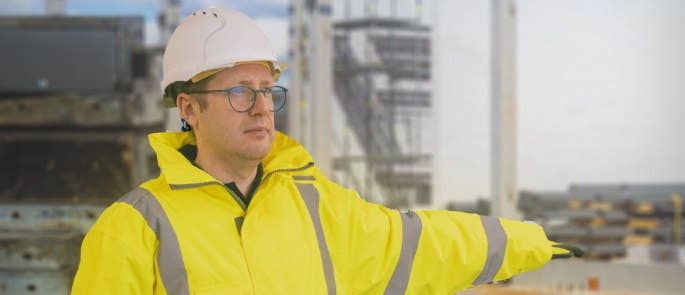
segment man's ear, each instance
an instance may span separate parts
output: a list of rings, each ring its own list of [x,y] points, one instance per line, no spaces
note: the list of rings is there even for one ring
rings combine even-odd
[[[177,97],[176,103],[179,110],[180,117],[186,121],[193,129],[197,129],[198,121],[197,115],[200,111],[200,107],[198,102],[191,96],[185,93],[180,93]]]

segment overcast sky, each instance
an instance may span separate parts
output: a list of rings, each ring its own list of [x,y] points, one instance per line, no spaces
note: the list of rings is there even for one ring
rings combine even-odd
[[[648,0],[612,1],[528,1],[519,1],[518,10],[518,183],[521,188],[540,190],[564,190],[572,182],[652,182],[685,181],[685,110],[685,1],[652,1]],[[441,1],[436,25],[438,102],[446,107],[439,108],[437,172],[436,193],[446,198],[467,199],[472,196],[489,194],[489,125],[490,10],[487,1],[458,1]]]
[[[520,0],[518,4],[518,168],[518,187],[539,190],[564,190],[571,182],[654,182],[685,181],[685,53],[685,1],[651,0]],[[427,131],[437,134],[435,188],[439,205],[448,200],[468,200],[489,194],[490,140],[489,136],[490,84],[490,1],[450,0],[446,1],[425,1],[426,11],[435,28],[435,91],[437,126]],[[271,38],[281,57],[287,57],[287,0],[232,1],[192,0],[183,3],[183,15],[205,6],[228,6],[242,10],[255,17]],[[155,20],[160,0],[67,0],[68,14],[138,14],[146,17],[149,44],[157,41]],[[5,14],[38,14],[43,12],[44,0],[0,0],[0,13]],[[380,6],[389,1],[378,1]]]

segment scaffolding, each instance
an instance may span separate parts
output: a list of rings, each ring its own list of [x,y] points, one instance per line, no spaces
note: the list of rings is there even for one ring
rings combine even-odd
[[[390,1],[390,16],[380,16],[374,1],[361,3],[365,13],[352,17],[352,1],[293,1],[291,5],[290,50],[291,63],[289,81],[292,98],[284,130],[311,151],[317,165],[335,181],[358,191],[365,199],[396,208],[413,208],[431,205],[431,162],[430,139],[424,129],[430,124],[432,103],[430,84],[431,76],[431,28],[419,22],[422,1]],[[414,16],[398,15],[399,4],[412,4]]]
[[[425,141],[423,126],[430,116],[431,100],[430,82],[431,76],[431,51],[430,28],[411,19],[392,17],[367,16],[362,18],[334,21],[333,56],[333,88],[335,95],[343,109],[347,123],[362,148],[364,155],[360,157],[346,155],[334,158],[334,168],[349,172],[349,165],[358,161],[364,161],[366,166],[364,193],[375,183],[385,197],[383,202],[390,207],[405,208],[431,204],[431,157],[422,145]]]

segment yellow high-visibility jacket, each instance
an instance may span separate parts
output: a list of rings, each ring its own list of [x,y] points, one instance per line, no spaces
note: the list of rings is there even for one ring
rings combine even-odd
[[[178,150],[182,146],[195,143],[192,133],[153,133],[148,138],[156,153],[161,172],[159,177],[142,184],[106,209],[85,237],[82,247],[80,264],[73,285],[72,294],[373,294],[451,294],[476,284],[506,279],[515,274],[537,268],[548,262],[555,251],[539,225],[464,213],[435,210],[401,212],[363,201],[355,192],[329,181],[314,164],[310,155],[295,141],[278,132],[270,153],[262,161],[264,171],[261,183],[248,207],[221,183],[186,159]]]

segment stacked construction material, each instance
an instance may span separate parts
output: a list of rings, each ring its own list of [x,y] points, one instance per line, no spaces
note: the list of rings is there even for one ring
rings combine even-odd
[[[625,257],[630,246],[649,246],[652,260],[665,262],[678,260],[678,245],[682,245],[685,228],[682,224],[683,212],[682,199],[685,194],[685,184],[641,184],[637,185],[572,185],[568,192],[540,192],[522,191],[518,208],[524,213],[524,218],[536,221],[543,225],[550,238],[557,241],[581,245],[586,250],[588,258],[605,260]]]
[[[0,161],[0,225],[0,294],[68,294],[79,257],[80,244],[84,234],[96,219],[103,208],[138,184],[156,174],[154,157],[147,141],[146,133],[162,130],[165,116],[160,104],[158,83],[146,60],[153,55],[143,50],[143,17],[1,16],[0,21],[0,43],[4,45],[0,50]]]
[[[81,241],[86,231],[104,207],[93,205],[63,205],[22,203],[0,205],[0,294],[68,294],[70,285],[77,266]]]

